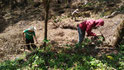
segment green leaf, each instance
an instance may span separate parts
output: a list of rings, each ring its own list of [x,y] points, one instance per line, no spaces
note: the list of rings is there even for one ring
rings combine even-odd
[[[42,41],[48,43],[50,40],[45,39]]]

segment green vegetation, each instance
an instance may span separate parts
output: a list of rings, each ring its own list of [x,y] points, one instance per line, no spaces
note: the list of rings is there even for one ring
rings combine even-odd
[[[52,69],[57,70],[55,69],[66,70],[111,70],[115,69],[120,70],[124,69],[124,58],[123,53],[124,55],[123,49],[124,51],[124,45],[120,45],[119,53],[115,55],[116,54],[112,54],[108,55],[104,54],[103,55],[99,57],[86,54],[86,53],[90,51],[90,50],[85,51],[87,52],[82,53],[78,50],[77,52],[76,48],[74,51],[76,52],[65,53],[64,51],[60,52],[56,52],[51,50],[51,45],[50,45],[45,49],[41,49],[36,51],[35,54],[31,55],[27,57],[26,58],[25,60],[23,59],[18,58],[14,60],[10,61],[10,60],[5,61],[1,63],[0,64],[0,70],[26,70],[24,69],[33,70],[45,70]],[[85,41],[86,41],[82,46],[84,47],[80,47],[77,49],[82,49],[87,48],[88,43],[92,42],[90,40],[86,38]],[[65,50],[70,51],[68,50],[73,50],[73,48],[69,45],[65,45],[71,49],[66,48],[68,49]]]
[[[93,69],[100,70],[98,69],[103,70],[114,70],[112,69],[122,70],[124,66],[123,59],[124,61],[124,55],[123,57],[121,53],[120,53],[117,55],[110,55],[105,57],[104,55],[102,58],[103,59],[98,59],[94,57],[90,56],[87,56],[83,54],[72,54],[58,53],[50,52],[46,52],[42,50],[40,50],[39,49],[38,54],[32,55],[28,60],[28,61],[23,62],[23,60],[22,60],[6,61],[2,63],[0,63],[0,69],[3,70],[20,70],[24,69],[39,70],[56,69],[61,69],[68,70],[66,69],[71,70],[71,69],[78,70],[82,69],[87,70],[95,70]]]

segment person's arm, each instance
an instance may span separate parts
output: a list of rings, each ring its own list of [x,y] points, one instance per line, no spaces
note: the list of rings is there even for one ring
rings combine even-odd
[[[22,35],[23,35],[23,39],[25,42],[25,36],[24,31]]]
[[[38,44],[37,37],[35,35],[34,38],[37,44]]]
[[[88,36],[96,36],[96,34],[92,32],[91,33],[92,27],[92,25],[88,25],[86,29],[87,35]]]
[[[38,43],[37,38],[35,34],[35,31],[33,34],[34,40],[35,38],[36,43]]]

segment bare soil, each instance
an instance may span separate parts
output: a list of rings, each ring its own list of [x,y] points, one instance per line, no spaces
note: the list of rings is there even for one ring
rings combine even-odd
[[[6,60],[9,59],[14,59],[18,57],[23,55],[24,51],[23,49],[24,43],[23,39],[22,38],[22,34],[23,30],[24,30],[31,26],[35,26],[37,28],[36,33],[37,38],[39,43],[38,45],[42,45],[43,44],[44,32],[44,21],[34,20],[22,20],[12,25],[10,25],[6,28],[5,28],[3,32],[0,33],[0,61]],[[101,17],[95,15],[88,18],[78,18],[79,21],[75,21],[70,18],[66,18],[62,19],[62,21],[55,23],[54,23],[52,19],[50,21],[49,19],[48,28],[48,39],[49,39],[51,44],[53,45],[52,48],[58,47],[65,48],[67,44],[72,45],[73,48],[76,43],[77,43],[78,39],[78,33],[76,29],[76,25],[80,23],[84,20],[91,19],[97,19]],[[112,44],[111,43],[111,42],[113,39],[114,34],[118,24],[123,20],[124,16],[123,14],[118,14],[118,15],[112,18],[106,19],[102,18],[105,20],[105,26],[100,28],[99,30],[101,31],[105,38],[105,42],[103,42],[108,45],[106,45],[98,46],[100,47],[102,47],[97,50],[91,46],[84,48],[88,48],[92,50],[87,54],[94,55],[96,52],[98,56],[104,54],[104,53],[108,54],[112,52],[117,53],[117,49],[116,51],[115,47],[109,46],[107,46]],[[92,31],[96,33],[96,34],[100,34],[100,33],[97,29]],[[64,15],[60,16],[62,17],[66,16]],[[87,50],[82,50],[82,52],[85,51]],[[57,27],[55,26],[56,24],[57,26]],[[88,38],[90,38],[89,36]],[[93,52],[95,53],[92,53]]]

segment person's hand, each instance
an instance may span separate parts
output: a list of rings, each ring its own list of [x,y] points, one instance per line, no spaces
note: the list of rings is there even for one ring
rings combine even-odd
[[[101,36],[101,34],[97,34],[97,36]]]
[[[38,44],[37,40],[36,43],[37,44]]]

